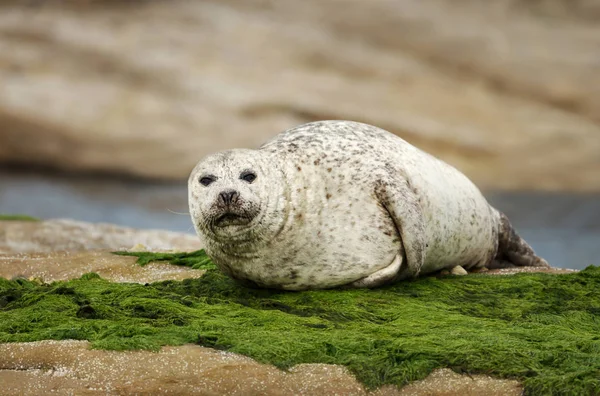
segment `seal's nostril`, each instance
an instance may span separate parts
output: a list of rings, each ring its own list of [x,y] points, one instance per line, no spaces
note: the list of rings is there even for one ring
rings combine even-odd
[[[239,196],[238,192],[234,190],[224,190],[226,191],[222,191],[219,195],[221,202],[227,205],[228,205],[235,202]]]

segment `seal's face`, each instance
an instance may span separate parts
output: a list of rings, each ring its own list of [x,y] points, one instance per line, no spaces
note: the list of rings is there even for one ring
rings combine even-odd
[[[268,182],[269,170],[258,152],[251,150],[230,150],[209,156],[200,162],[191,173],[188,183],[190,212],[197,232],[205,237],[223,241],[240,239],[245,233],[261,231],[256,229],[267,208],[269,199],[269,189],[264,185]]]

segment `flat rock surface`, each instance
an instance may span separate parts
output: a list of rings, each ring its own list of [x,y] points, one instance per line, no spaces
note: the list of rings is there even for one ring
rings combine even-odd
[[[143,267],[135,263],[136,258],[114,255],[110,251],[123,250],[143,250],[162,251],[166,250],[185,251],[197,250],[201,248],[198,238],[194,235],[158,230],[142,230],[108,224],[96,224],[63,219],[63,220],[29,221],[0,221],[0,276],[9,279],[16,277],[35,278],[48,282],[78,278],[85,273],[94,272],[111,281],[145,283],[170,279],[177,280],[201,276],[203,271],[173,265],[166,263],[151,263]]]
[[[0,161],[31,164],[71,171],[94,171],[183,180],[201,156],[224,148],[256,146],[278,132],[298,124],[319,119],[350,119],[382,126],[461,169],[482,188],[600,191],[600,102],[598,54],[600,50],[600,7],[596,1],[545,1],[403,0],[395,3],[386,0],[331,2],[313,0],[251,1],[227,0],[148,2],[84,1],[2,1],[0,13]]]
[[[447,369],[434,371],[429,377],[400,389],[389,386],[368,393],[344,367],[321,364],[305,364],[294,366],[287,373],[269,365],[261,364],[247,357],[193,345],[174,347],[164,347],[157,353],[142,351],[126,352],[91,350],[86,341],[42,341],[26,343],[0,344],[0,381],[3,395],[75,394],[79,395],[152,394],[247,395],[396,395],[408,396],[427,395],[520,395],[522,390],[517,381],[495,379],[481,375],[470,376],[457,374]]]
[[[577,272],[577,270],[572,269],[549,267],[551,268],[537,267],[513,267],[515,268],[510,268],[490,270],[484,273],[491,275],[512,275],[520,273],[538,273],[561,274],[566,274],[570,273]]]
[[[18,277],[30,279],[34,278],[44,282],[51,282],[78,278],[87,273],[93,272],[108,280],[116,282],[126,282],[147,283],[168,280],[182,280],[188,278],[196,278],[201,276],[205,271],[156,262],[150,263],[142,267],[135,263],[136,257],[118,256],[106,251],[86,251],[78,252],[60,251],[62,252],[40,253],[0,254],[0,277],[11,279]]]
[[[0,254],[67,251],[108,250],[125,250],[137,245],[141,245],[151,250],[166,250],[189,251],[197,250],[201,248],[199,240],[195,235],[159,230],[143,230],[103,223],[90,223],[64,219],[37,221],[0,221]]]

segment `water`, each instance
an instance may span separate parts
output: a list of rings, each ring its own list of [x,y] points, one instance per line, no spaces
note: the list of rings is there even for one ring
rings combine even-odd
[[[184,182],[171,184],[148,183],[135,180],[117,180],[100,177],[68,177],[57,175],[40,175],[33,173],[0,172],[0,213],[13,213],[26,214],[42,218],[69,218],[92,222],[105,222],[139,228],[151,228],[193,233],[192,225],[187,212],[187,190]],[[600,195],[551,194],[547,193],[505,193],[485,192],[486,196],[491,203],[506,214],[518,231],[532,246],[536,252],[557,267],[581,269],[591,264],[600,265]]]

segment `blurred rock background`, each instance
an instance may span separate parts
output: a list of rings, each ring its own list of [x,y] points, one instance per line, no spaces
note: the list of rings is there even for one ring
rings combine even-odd
[[[577,268],[600,262],[600,4],[595,0],[329,0],[199,0],[193,1],[3,0],[0,9],[0,212],[18,212],[45,217],[68,217],[81,220],[111,222],[136,227],[191,230],[186,212],[186,176],[203,155],[225,148],[256,146],[280,131],[304,122],[323,119],[351,119],[380,126],[450,163],[471,177],[497,207],[505,211],[537,251],[555,265]]]

